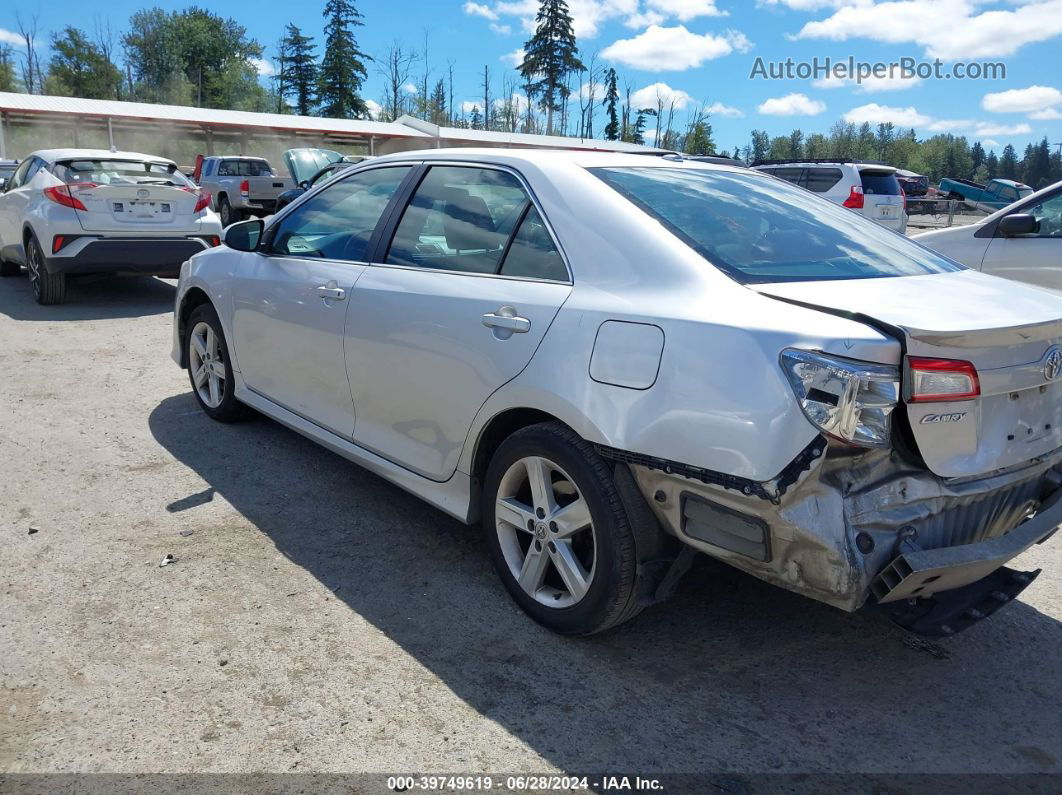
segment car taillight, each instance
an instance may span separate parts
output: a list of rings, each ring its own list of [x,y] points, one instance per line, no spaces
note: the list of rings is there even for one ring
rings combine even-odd
[[[247,198],[249,194],[249,182],[246,178],[241,182],[240,189],[240,193],[243,198]]]
[[[220,236],[215,235],[207,238],[208,242],[210,246],[215,247],[219,246],[221,242]]]
[[[905,212],[906,210],[906,193],[901,186],[900,193],[902,202],[902,206]]]
[[[64,243],[64,235],[56,235],[53,237],[52,250],[52,254],[56,253],[63,247]]]
[[[864,206],[864,192],[862,186],[852,186],[850,190],[850,195],[843,201],[843,206],[853,209],[862,209]]]
[[[907,363],[909,376],[907,380],[907,400],[912,403],[933,402],[948,402],[974,399],[980,396],[979,378],[975,367],[970,361],[917,357],[908,356]]]
[[[55,203],[78,210],[87,210],[86,206],[72,193],[72,188],[77,190],[94,188],[98,186],[89,182],[75,185],[59,185],[43,189],[44,196]]]
[[[193,214],[197,213],[210,205],[212,197],[210,193],[191,187],[183,187],[182,190],[194,194],[197,200],[193,210]]]
[[[864,447],[887,447],[890,443],[891,430],[890,416],[899,400],[899,371],[897,367],[853,360],[805,350],[787,349],[781,353],[780,363],[795,393],[803,413],[812,424],[828,435],[847,443]]]

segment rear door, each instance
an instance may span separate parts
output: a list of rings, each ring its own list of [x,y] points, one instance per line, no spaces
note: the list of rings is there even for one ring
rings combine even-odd
[[[161,162],[96,159],[73,159],[57,162],[52,169],[53,175],[68,186],[72,197],[82,206],[74,209],[84,231],[138,234],[175,232],[184,234],[198,232],[200,217],[195,210],[200,193],[172,164]]]
[[[250,389],[323,428],[349,439],[354,426],[354,412],[344,360],[344,330],[353,288],[365,269],[370,241],[383,213],[411,167],[394,166],[360,172],[332,185],[282,217],[266,231],[261,249],[242,260],[233,283],[233,324],[236,356],[244,381]]]
[[[882,169],[860,169],[860,176],[863,189],[864,201],[863,214],[872,219],[889,227],[900,227],[903,217],[903,199],[902,192],[894,171]]]
[[[997,234],[990,240],[980,269],[985,273],[1062,291],[1062,189],[1045,196],[1035,204],[1021,207],[1016,211],[1033,215],[1039,223],[1039,229],[1032,234],[1014,237],[1004,237]]]
[[[396,229],[356,285],[348,311],[346,357],[357,417],[354,434],[355,442],[421,475],[441,481],[452,476],[473,418],[489,396],[525,368],[571,289],[569,273],[552,236],[520,179],[510,171],[484,166],[435,165],[426,171],[407,206],[389,224]]]

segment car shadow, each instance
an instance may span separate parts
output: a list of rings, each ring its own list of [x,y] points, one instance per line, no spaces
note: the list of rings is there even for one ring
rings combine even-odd
[[[551,763],[567,771],[703,772],[792,771],[954,772],[999,771],[1058,772],[1062,624],[1020,601],[978,626],[941,644],[909,636],[869,613],[850,615],[760,582],[701,556],[671,601],[608,633],[583,640],[554,636],[519,613],[496,577],[477,530],[455,521],[384,481],[264,417],[221,427],[200,414],[190,394],[165,399],[149,416],[150,431],[160,444],[272,540],[279,552],[309,572],[355,612],[396,642],[483,717],[500,725]]]
[[[173,310],[176,289],[175,282],[149,277],[82,276],[68,279],[65,302],[59,305],[41,306],[36,302],[28,279],[24,270],[22,276],[0,279],[0,313],[15,320],[30,321],[47,321],[92,320],[112,318],[128,318],[162,314]]]

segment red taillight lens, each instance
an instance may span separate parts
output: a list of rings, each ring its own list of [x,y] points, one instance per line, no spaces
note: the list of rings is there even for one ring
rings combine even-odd
[[[64,235],[56,235],[53,237],[52,250],[52,254],[56,253],[63,247],[64,243]]]
[[[216,247],[220,245],[221,241],[220,237],[215,235],[208,238],[209,246]]]
[[[906,211],[906,194],[905,192],[901,187],[900,192],[901,197],[903,210]]]
[[[193,212],[197,213],[210,206],[211,200],[211,194],[208,192],[202,192],[199,196],[195,206]]]
[[[843,201],[843,206],[853,209],[862,209],[864,206],[864,194],[862,186],[852,186],[850,190],[850,194],[848,198]]]
[[[81,184],[76,186],[66,185],[62,185],[45,188],[43,192],[46,198],[58,204],[78,210],[87,210],[86,206],[76,197],[71,193],[71,187],[78,189],[93,188],[97,186],[93,184]]]
[[[913,357],[908,357],[908,401],[912,403],[962,401],[976,398],[980,396],[979,378],[975,367],[970,361],[959,360]]]
[[[249,181],[245,178],[241,183],[240,187],[240,191],[242,196],[247,196],[249,193]]]

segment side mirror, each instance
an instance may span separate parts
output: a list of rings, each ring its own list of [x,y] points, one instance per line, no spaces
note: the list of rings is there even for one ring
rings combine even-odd
[[[1006,216],[999,221],[997,228],[998,234],[1005,237],[1009,237],[1025,235],[1035,233],[1038,229],[1039,224],[1033,215],[1019,213]]]
[[[7,181],[8,183],[8,177],[0,177],[0,192],[6,191]]]
[[[257,250],[264,227],[263,219],[255,218],[233,224],[225,229],[223,243],[234,250],[250,252]]]
[[[298,187],[305,191],[309,189],[309,181],[307,180],[302,180],[298,185]]]

